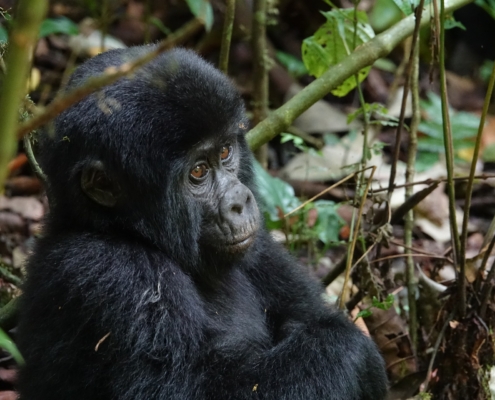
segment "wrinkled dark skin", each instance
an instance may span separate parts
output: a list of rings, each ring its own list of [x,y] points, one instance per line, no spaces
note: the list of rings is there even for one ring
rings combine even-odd
[[[22,400],[231,400],[235,399],[298,400],[380,400],[386,397],[386,379],[383,361],[372,341],[361,333],[345,316],[331,307],[322,299],[322,288],[265,232],[257,203],[251,155],[244,138],[247,125],[240,96],[226,77],[195,55],[185,50],[174,50],[160,56],[132,76],[119,81],[64,111],[47,131],[40,143],[39,162],[50,180],[47,189],[50,205],[43,232],[28,263],[17,342],[26,362],[20,373],[19,389]],[[82,85],[88,78],[145,54],[149,46],[107,52],[84,63],[72,76],[69,89]]]

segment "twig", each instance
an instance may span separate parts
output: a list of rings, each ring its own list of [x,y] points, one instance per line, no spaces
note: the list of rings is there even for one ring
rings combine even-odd
[[[389,260],[391,259],[402,258],[410,256],[414,258],[414,257],[425,258],[431,258],[444,260],[448,261],[450,259],[446,258],[448,257],[435,255],[427,254],[416,254],[407,253],[403,254],[397,254],[384,257],[370,261],[370,263],[376,263]]]
[[[395,189],[400,188],[418,185],[422,185],[426,184],[427,185],[438,184],[441,182],[446,182],[449,180],[446,178],[433,179],[429,178],[424,180],[415,182],[398,185],[395,186]],[[482,175],[477,175],[473,178],[481,180],[495,179],[495,175],[487,174],[480,174]],[[460,176],[452,178],[455,182],[469,180],[469,176]],[[373,193],[378,193],[388,191],[388,187],[384,187],[386,188],[373,189]]]
[[[420,0],[418,7],[415,10],[415,22],[408,64],[406,70],[405,80],[399,120],[396,133],[395,144],[393,152],[393,160],[391,164],[391,170],[389,180],[388,195],[389,199],[394,189],[394,186],[398,160],[399,160],[401,141],[402,131],[404,127],[405,115],[407,101],[411,79],[411,77],[415,63],[415,59],[414,55],[418,45],[419,35],[419,31],[422,21],[422,17],[425,0]]]
[[[406,173],[406,183],[410,183],[414,180],[417,146],[417,132],[421,117],[419,103],[419,89],[418,85],[419,73],[419,28],[414,34],[412,46],[411,61],[412,66],[410,80],[413,108],[413,116],[410,127],[408,153]],[[417,317],[416,297],[417,291],[417,282],[415,272],[415,264],[412,256],[409,252],[406,263],[406,283],[408,290],[409,320],[409,333],[414,351],[416,353],[417,345],[417,334],[418,330]],[[412,206],[405,215],[404,238],[406,246],[412,246],[412,242],[414,222],[414,214]],[[405,199],[405,203],[414,198],[414,194],[411,186],[406,188]],[[420,16],[424,0],[421,0],[420,4],[416,10],[416,14]],[[432,185],[432,191],[438,185]]]
[[[355,172],[342,179],[319,193],[284,215],[284,218],[296,212],[307,205],[308,203],[312,202],[326,193],[330,191],[336,187],[349,180],[356,176],[358,173],[366,171],[366,170],[376,168],[372,166],[369,167]]]
[[[219,66],[220,70],[226,74],[228,73],[228,66],[230,49],[233,29],[234,20],[235,12],[235,8],[236,0],[226,0],[226,8],[224,18],[224,22],[222,36],[221,47],[219,61]]]
[[[434,362],[440,346],[441,342],[443,339],[445,332],[446,329],[453,317],[454,313],[455,312],[451,312],[444,323],[435,343],[432,355],[429,364],[427,372],[426,379],[424,383],[424,391],[426,391],[428,387],[430,379],[433,369]]]
[[[88,95],[93,93],[101,88],[114,82],[121,78],[130,74],[140,67],[154,59],[161,53],[170,48],[174,45],[187,39],[199,30],[203,25],[202,19],[194,19],[162,41],[148,53],[142,57],[132,62],[126,63],[120,66],[106,70],[102,75],[88,79],[85,85],[72,90],[62,97],[55,100],[46,107],[42,112],[20,126],[17,132],[17,137],[20,139],[26,134],[45,124],[62,112],[62,111],[78,102]]]
[[[339,306],[342,310],[345,306],[345,300],[350,274],[354,252],[358,238],[359,232],[359,228],[364,210],[365,200],[367,196],[374,174],[376,170],[376,166],[372,166],[372,171],[369,178],[362,195],[360,205],[353,232],[352,240],[350,242],[348,247],[346,264],[345,277],[341,295],[339,301]],[[354,215],[353,217],[353,223],[354,221]]]
[[[468,222],[470,211],[475,172],[480,149],[485,120],[490,104],[495,82],[495,63],[494,63],[485,98],[484,104],[477,135],[471,165],[469,178],[467,184],[464,211],[464,215],[461,238],[461,259],[460,261],[461,265],[466,263],[466,246],[467,240]],[[493,247],[494,242],[492,233],[492,239],[490,245],[490,249],[485,256],[482,264],[479,272],[484,271],[489,256]],[[479,273],[476,284],[478,288],[482,278],[482,273]],[[488,231],[483,242],[485,242],[489,238]],[[485,284],[491,285],[491,282],[487,280]],[[493,225],[493,220],[491,226]]]
[[[32,134],[26,134],[23,139],[24,149],[28,158],[30,164],[37,177],[43,182],[47,182],[47,177],[42,170],[37,161],[34,155],[31,142],[32,138]]]
[[[399,223],[406,216],[406,223],[408,214],[413,212],[414,207],[415,207],[423,200],[428,196],[438,187],[439,183],[435,183],[431,185],[413,194],[412,195],[412,190],[406,192],[406,201],[397,208],[392,214],[390,221],[391,224]],[[406,180],[411,171],[411,169],[414,168],[414,163],[410,169],[409,164],[410,159],[408,161],[408,168],[406,171]],[[415,153],[416,149],[412,143],[409,145],[414,147],[414,155],[408,155],[415,160]],[[408,189],[412,189],[412,185],[405,188]]]

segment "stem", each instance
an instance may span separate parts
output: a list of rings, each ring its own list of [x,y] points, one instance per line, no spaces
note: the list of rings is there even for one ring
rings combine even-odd
[[[461,318],[465,318],[466,309],[465,261],[463,264],[460,255],[460,243],[455,206],[455,187],[453,178],[454,172],[454,167],[453,163],[454,155],[452,135],[447,94],[447,87],[445,69],[445,31],[444,24],[446,11],[444,1],[440,0],[440,15],[438,15],[438,5],[436,0],[434,0],[435,22],[438,32],[440,32],[439,55],[440,91],[442,103],[443,133],[446,160],[447,178],[447,185],[449,201],[449,217],[452,236],[454,259],[456,263],[460,263],[460,272],[458,277],[459,303],[459,310]]]
[[[476,169],[477,160],[478,160],[483,130],[485,124],[485,120],[490,104],[495,82],[495,63],[494,63],[488,86],[476,139],[470,171],[469,178],[467,183],[462,230],[460,242],[461,245],[460,250],[460,260],[461,270],[466,269],[466,249],[468,225],[474,180]],[[488,257],[485,257],[486,259],[480,268],[480,272],[484,271]],[[482,274],[478,274],[479,278],[475,285],[479,287],[479,282],[481,282]],[[488,279],[484,285],[492,285]],[[490,251],[488,255],[492,252]]]
[[[358,213],[357,218],[353,215],[351,226],[352,234],[352,239],[348,247],[347,254],[345,274],[344,285],[343,283],[342,293],[339,300],[339,306],[342,310],[345,306],[345,300],[348,288],[348,284],[350,277],[351,268],[353,263],[353,258],[356,245],[358,238],[359,229],[368,193],[376,169],[373,165],[371,174],[363,192]],[[354,213],[357,211],[354,209]]]
[[[418,86],[419,68],[419,46],[417,46],[418,40],[413,40],[413,53],[411,59],[413,67],[411,72],[411,86],[413,113],[410,129],[407,161],[406,178],[406,185],[414,181],[417,144],[417,132],[421,117],[419,102],[419,90]],[[409,318],[409,332],[414,352],[417,350],[417,335],[418,329],[416,304],[417,282],[415,272],[415,266],[413,256],[408,250],[406,272],[406,282],[408,290]],[[412,208],[405,214],[404,238],[404,245],[410,248],[412,247],[412,242],[414,222],[414,212]],[[406,186],[406,203],[414,195],[413,186]],[[419,30],[415,33],[419,36]]]
[[[255,126],[267,117],[268,109],[268,74],[266,48],[266,20],[267,4],[266,0],[254,0],[254,14],[252,31],[253,35],[253,82],[254,86],[253,97],[253,125]],[[262,147],[260,146],[254,154],[262,166],[266,168],[267,150],[266,146]]]
[[[219,62],[219,66],[220,70],[226,74],[228,73],[228,69],[229,55],[231,43],[233,28],[235,12],[235,8],[236,0],[226,0],[226,9],[224,18],[224,22],[222,36],[220,55]]]
[[[26,79],[30,69],[33,50],[38,38],[39,27],[46,13],[48,4],[46,0],[20,0],[17,11],[7,53],[6,62],[7,73],[4,79],[0,102],[0,192],[2,190],[7,173],[7,163],[15,153],[16,147],[16,131],[18,124],[20,103],[26,94]]]
[[[406,71],[405,81],[401,106],[399,121],[396,133],[395,145],[393,153],[393,159],[391,165],[391,171],[389,179],[388,194],[389,200],[394,189],[394,185],[400,152],[402,131],[404,127],[405,113],[411,78],[412,71],[415,64],[415,58],[414,56],[419,38],[419,31],[422,20],[422,16],[425,0],[420,0],[420,4],[415,10],[416,21],[415,23],[410,52],[409,59]]]

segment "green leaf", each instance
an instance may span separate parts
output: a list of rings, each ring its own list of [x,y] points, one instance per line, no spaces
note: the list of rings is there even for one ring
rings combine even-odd
[[[280,212],[285,214],[297,207],[301,204],[300,200],[295,196],[293,188],[287,183],[277,178],[273,177],[264,170],[258,162],[254,162],[254,169],[258,190],[258,192],[262,199],[261,208],[267,224],[267,228],[272,229],[279,228],[283,222],[280,218]]]
[[[460,22],[456,20],[452,14],[448,15],[447,15],[445,20],[444,23],[445,29],[448,29],[459,28],[465,31],[466,29],[466,27]]]
[[[198,18],[202,19],[204,21],[206,30],[210,31],[214,22],[213,9],[210,2],[207,0],[186,0],[189,8],[192,14]]]
[[[378,300],[375,296],[373,296],[372,303],[372,307],[379,308],[377,309],[387,310],[391,308],[394,302],[394,297],[392,294],[388,294],[387,298],[382,302]]]
[[[493,69],[494,61],[490,60],[485,60],[479,69],[479,77],[486,83],[487,83],[491,75],[492,69]]]
[[[301,137],[288,133],[281,133],[280,143],[284,143],[292,141],[292,142],[295,147],[303,152],[308,152],[309,148]]]
[[[302,47],[303,61],[310,74],[316,77],[320,77],[330,66],[335,65],[340,62],[347,56],[357,47],[373,38],[374,34],[373,30],[367,21],[367,17],[365,13],[360,10],[357,14],[357,25],[356,34],[354,34],[354,9],[341,9],[333,11],[325,12],[321,13],[327,18],[327,22],[318,29],[314,35],[304,40]],[[346,80],[338,87],[330,93],[340,97],[344,96],[356,87],[356,78],[353,76]],[[367,76],[372,66],[361,69],[357,74],[359,82],[362,82]]]
[[[6,29],[1,25],[0,26],[0,42],[6,43],[8,40],[8,34]]]
[[[439,160],[439,153],[420,151],[417,156],[416,163],[416,168],[417,172],[423,172],[428,170],[432,168]]]
[[[396,23],[401,19],[403,14],[399,8],[396,5],[393,0],[377,0],[374,5],[369,15],[370,24],[376,32],[381,32],[387,29]]]
[[[48,18],[43,21],[40,28],[39,37],[45,37],[52,34],[61,34],[74,35],[78,34],[79,30],[78,26],[73,22],[67,18],[61,17],[56,19],[52,19]]]
[[[158,18],[154,17],[150,17],[148,21],[149,21],[150,24],[154,25],[163,33],[168,36],[169,35],[173,32],[172,31],[164,25],[162,21]]]
[[[441,98],[434,93],[430,92],[427,100],[420,101],[420,106],[423,112],[423,119],[419,126],[419,130],[425,135],[418,140],[418,149],[428,152],[439,153],[444,153],[443,134],[443,123]],[[476,115],[466,112],[456,112],[449,107],[449,113],[450,117],[454,148],[456,153],[463,149],[470,148],[474,146],[473,138],[476,137],[480,119]]]
[[[473,2],[484,10],[494,19],[495,19],[495,0],[476,0]]]
[[[298,58],[290,54],[280,51],[276,51],[276,57],[279,62],[284,66],[291,75],[297,78],[307,74],[308,72],[303,62]]]
[[[359,312],[358,313],[355,318],[355,320],[359,318],[364,318],[368,317],[372,315],[372,311],[368,309],[366,309]]]
[[[24,360],[22,356],[16,346],[7,334],[1,329],[0,330],[0,347],[4,349],[10,353],[16,361],[19,364],[23,364]]]
[[[394,73],[397,71],[397,67],[395,63],[389,59],[385,58],[379,58],[381,59],[377,59],[373,65],[376,68],[386,72]]]
[[[334,244],[339,242],[339,232],[344,222],[337,212],[338,206],[333,201],[323,200],[319,200],[314,203],[314,206],[318,213],[317,221],[313,229],[316,231],[318,239],[326,245]]]
[[[485,162],[491,162],[491,163],[495,162],[495,143],[493,143],[488,145],[484,148],[482,157]]]

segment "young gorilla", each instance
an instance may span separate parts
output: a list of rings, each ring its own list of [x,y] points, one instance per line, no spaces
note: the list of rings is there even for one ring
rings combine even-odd
[[[40,144],[40,163],[49,178],[48,192],[51,210],[28,267],[28,276],[22,300],[17,342],[27,364],[21,370],[19,389],[22,400],[241,400],[245,399],[288,400],[382,400],[386,394],[386,379],[383,362],[374,344],[341,314],[322,301],[322,288],[266,233],[257,205],[251,158],[244,136],[247,124],[241,99],[228,79],[193,53],[185,50],[173,50],[156,58],[138,72],[90,96],[61,114]],[[107,52],[78,67],[69,84],[70,89],[82,85],[88,78],[144,55],[150,46]]]

